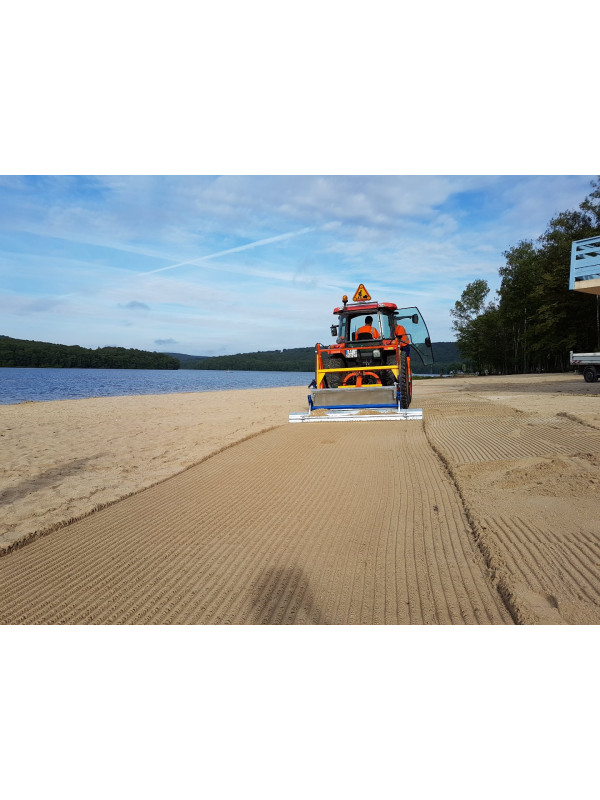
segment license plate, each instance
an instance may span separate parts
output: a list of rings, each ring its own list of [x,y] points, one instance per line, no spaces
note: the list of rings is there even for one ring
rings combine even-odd
[[[349,349],[345,351],[345,354],[347,358],[357,358],[358,353],[357,349]]]

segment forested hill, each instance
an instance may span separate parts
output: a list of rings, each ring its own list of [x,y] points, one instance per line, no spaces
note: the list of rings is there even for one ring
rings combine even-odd
[[[182,368],[208,370],[238,370],[261,371],[303,371],[310,372],[314,371],[314,347],[307,347],[282,350],[263,351],[210,357],[179,356]]]
[[[282,371],[313,372],[315,367],[314,347],[306,347],[280,350],[263,351],[211,357],[193,356],[182,354],[168,354],[178,358],[182,369],[218,370]],[[461,358],[455,342],[433,343],[433,352],[435,360],[433,368],[422,366],[417,356],[411,360],[414,373],[446,372],[461,369]]]
[[[255,352],[211,357],[169,353],[161,353],[116,347],[107,347],[94,349],[27,340],[22,340],[0,335],[0,367],[61,367],[133,369],[179,369],[273,371],[314,372],[315,364],[314,346],[310,347]],[[461,369],[461,358],[455,342],[433,343],[434,367],[424,367],[416,356],[411,360],[414,373],[446,372]]]
[[[0,367],[38,367],[136,369],[150,369],[175,370],[179,368],[179,360],[166,354],[118,347],[107,347],[94,349],[28,340],[15,339],[7,336],[0,336]]]

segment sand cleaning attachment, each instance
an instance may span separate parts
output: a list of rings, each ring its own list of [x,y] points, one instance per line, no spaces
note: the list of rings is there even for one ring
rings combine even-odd
[[[308,397],[309,410],[304,413],[290,413],[288,422],[349,421],[390,420],[421,420],[423,416],[422,409],[403,409],[401,405],[397,385],[391,386],[371,386],[330,389],[314,389]]]

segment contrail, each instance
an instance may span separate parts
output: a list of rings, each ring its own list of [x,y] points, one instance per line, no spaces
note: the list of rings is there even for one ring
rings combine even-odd
[[[154,274],[164,271],[174,269],[185,265],[194,264],[220,256],[242,251],[302,235],[315,230],[312,226],[296,231],[260,240],[233,248],[206,255],[195,259],[178,263],[142,273],[138,273],[138,277]]]

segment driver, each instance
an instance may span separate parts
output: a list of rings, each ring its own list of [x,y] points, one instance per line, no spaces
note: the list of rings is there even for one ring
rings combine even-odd
[[[380,335],[377,329],[372,326],[373,321],[373,317],[369,315],[365,319],[365,325],[358,329],[355,334],[355,339],[358,339],[359,334],[363,333],[367,333],[374,339],[379,339]]]

